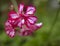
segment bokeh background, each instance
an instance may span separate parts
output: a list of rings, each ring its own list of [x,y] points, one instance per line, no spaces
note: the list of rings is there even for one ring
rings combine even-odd
[[[22,2],[26,3],[24,4],[26,5],[30,5],[31,4],[35,6],[36,6],[36,13],[35,14],[38,18],[38,22],[43,22],[43,25],[41,29],[39,29],[35,32],[34,33],[32,36],[28,36],[22,37],[16,35],[14,38],[11,38],[6,35],[4,28],[4,23],[7,19],[8,15],[7,15],[10,9],[10,5],[12,4],[11,0],[0,0],[0,46],[60,46],[60,0],[16,0],[18,4]]]

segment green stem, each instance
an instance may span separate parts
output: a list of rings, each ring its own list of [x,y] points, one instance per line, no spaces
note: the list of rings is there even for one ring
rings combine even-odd
[[[18,6],[16,0],[11,0],[11,1],[14,6],[15,11],[18,12]]]
[[[60,10],[60,6],[57,11],[57,13],[53,22],[51,27],[49,31],[49,35],[51,35],[53,29],[57,21],[59,14]]]
[[[60,10],[60,6],[59,7],[56,14],[55,18],[49,31],[49,38],[48,39],[51,37],[52,33],[52,31],[57,21],[59,14]],[[60,5],[60,3],[58,4]]]

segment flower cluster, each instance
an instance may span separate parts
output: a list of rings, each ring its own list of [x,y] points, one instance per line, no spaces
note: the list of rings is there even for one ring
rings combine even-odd
[[[18,7],[18,12],[16,12],[13,10],[11,10],[8,14],[8,19],[5,23],[5,27],[6,35],[7,33],[10,37],[14,37],[16,33],[16,28],[19,27],[20,29],[21,30],[17,31],[20,36],[24,36],[31,35],[31,34],[42,26],[42,23],[35,23],[37,22],[37,18],[38,17],[34,16],[34,14],[36,10],[36,8],[32,6],[25,7],[24,4],[20,4]]]

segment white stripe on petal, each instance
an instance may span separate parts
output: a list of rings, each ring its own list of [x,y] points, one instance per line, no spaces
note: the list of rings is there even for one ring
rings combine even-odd
[[[21,25],[24,24],[24,19],[20,20],[20,22],[18,24],[19,27],[23,26]]]
[[[33,11],[32,10],[26,13],[27,14],[33,14]]]
[[[35,24],[37,27],[41,27],[42,25],[42,23],[39,23]]]
[[[36,10],[35,7],[28,7],[26,13],[27,14],[34,14],[35,10]]]
[[[19,12],[22,13],[24,6],[25,5],[21,4],[19,6]]]
[[[28,17],[35,22],[37,21],[37,17],[33,16],[30,16],[32,17]]]
[[[20,23],[19,21],[18,26],[21,27],[21,22]]]
[[[28,20],[29,22],[33,24],[35,22],[33,20],[29,19]]]
[[[17,14],[11,14],[11,18],[15,19],[19,17]]]
[[[21,23],[24,24],[24,19],[23,20],[22,18]]]
[[[12,30],[9,35],[10,35],[12,38],[15,34],[14,30]]]
[[[28,21],[32,24],[36,23],[37,19],[35,16],[32,16],[28,18]]]

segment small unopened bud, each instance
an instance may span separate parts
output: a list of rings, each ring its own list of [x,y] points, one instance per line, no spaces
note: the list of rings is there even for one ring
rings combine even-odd
[[[14,6],[12,4],[10,7],[10,10],[13,10],[14,8]]]

